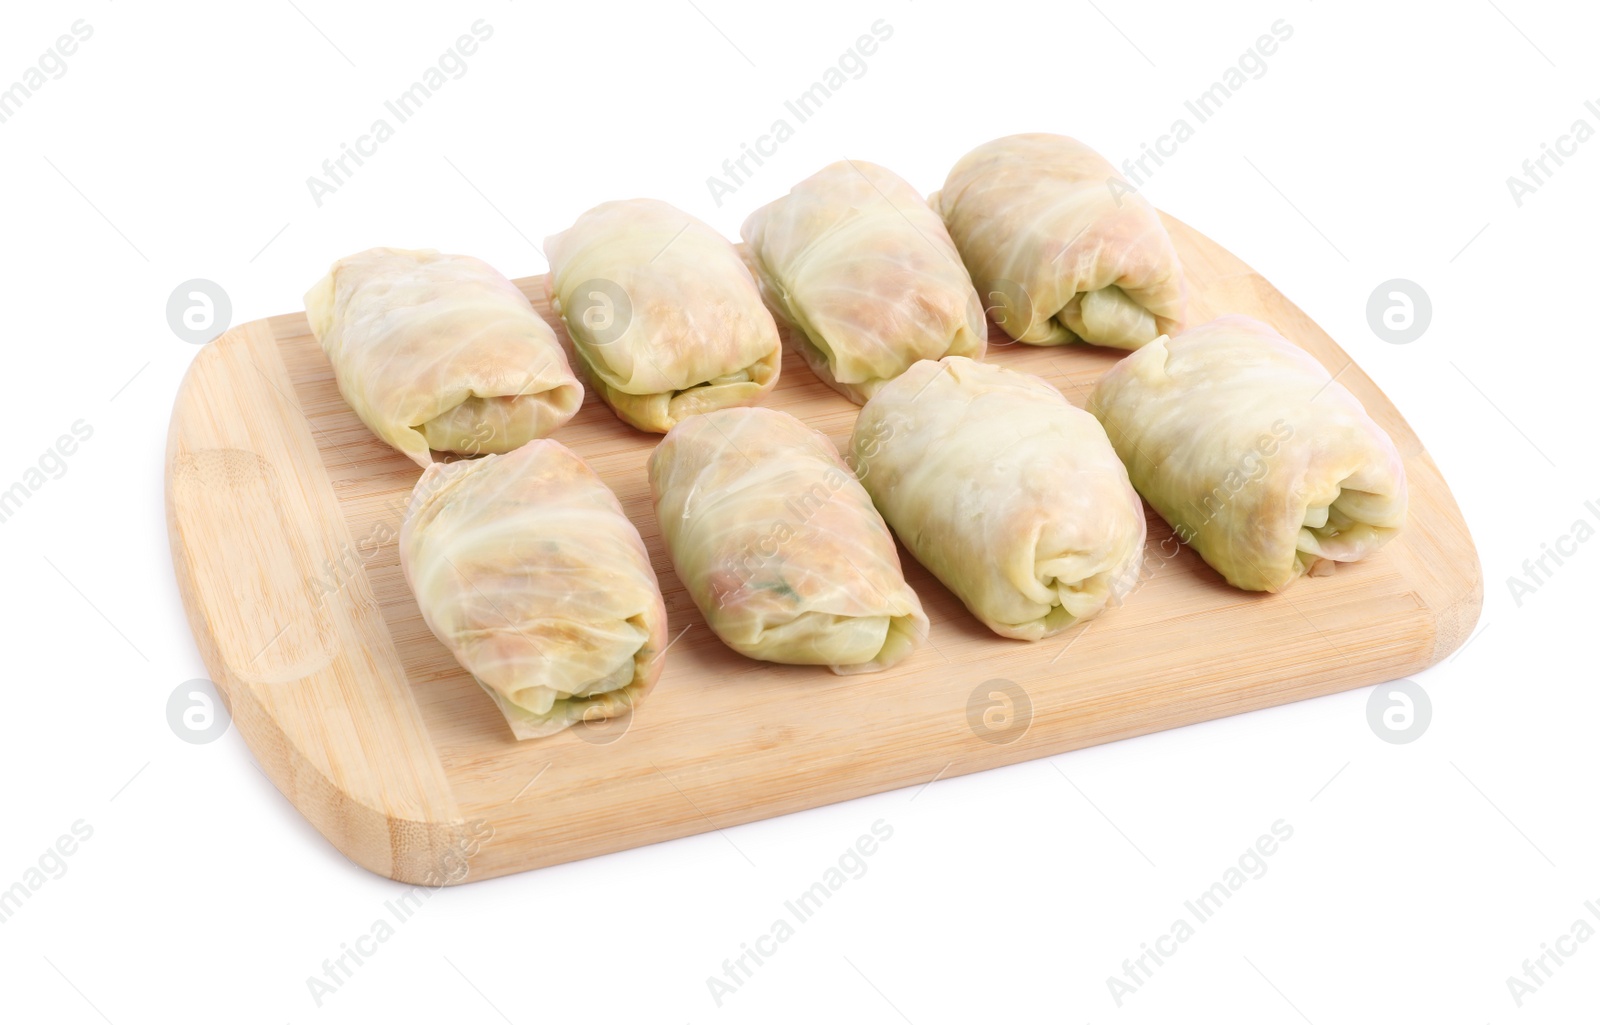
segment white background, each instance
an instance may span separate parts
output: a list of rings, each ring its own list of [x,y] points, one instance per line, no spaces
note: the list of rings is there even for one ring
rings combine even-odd
[[[6,643],[0,889],[11,885],[79,818],[94,834],[0,931],[0,1012],[8,1021],[911,1022],[1574,1022],[1600,1004],[1600,939],[1588,941],[1519,1009],[1505,983],[1597,903],[1595,592],[1600,544],[1588,544],[1518,606],[1506,581],[1600,503],[1593,445],[1600,139],[1588,142],[1518,207],[1505,181],[1600,99],[1593,6],[1529,1],[1202,4],[1061,0],[1042,5],[818,2],[771,9],[725,0],[563,4],[114,3],[6,4],[0,29],[0,88],[83,18],[94,35],[0,130],[0,277],[7,300],[5,488],[75,422],[85,418],[95,434],[0,531]],[[1480,632],[1459,657],[1417,677],[1432,699],[1433,724],[1415,743],[1386,744],[1367,726],[1366,689],[602,858],[440,892],[320,1008],[306,986],[403,888],[345,862],[263,778],[236,732],[195,747],[168,729],[165,702],[178,683],[205,675],[175,590],[162,507],[162,451],[171,401],[196,348],[169,332],[164,304],[179,281],[212,278],[232,295],[234,323],[291,310],[334,257],[380,243],[475,253],[514,277],[546,268],[534,244],[600,200],[651,194],[735,233],[746,212],[837,157],[871,158],[931,192],[960,153],[993,136],[1036,129],[1076,135],[1118,163],[1153,140],[1280,18],[1294,35],[1146,186],[1146,195],[1252,264],[1331,333],[1404,411],[1453,485],[1479,546],[1488,592]],[[305,183],[480,17],[495,33],[452,81],[319,209]],[[894,36],[720,209],[704,184],[881,17]],[[1279,818],[1295,832],[1254,879],[1119,1008],[1106,984]],[[854,879],[719,1008],[706,985],[879,818],[895,832]],[[1365,303],[1379,281],[1418,281],[1433,299],[1433,323],[1417,343],[1387,345],[1368,328]]]

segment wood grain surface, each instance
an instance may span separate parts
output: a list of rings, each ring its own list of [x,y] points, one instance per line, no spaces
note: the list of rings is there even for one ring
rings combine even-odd
[[[1400,677],[1435,663],[1465,641],[1482,608],[1481,566],[1457,504],[1428,454],[1398,411],[1326,333],[1243,263],[1186,225],[1166,218],[1193,287],[1191,323],[1234,311],[1262,319],[1316,356],[1392,435],[1406,461],[1412,504],[1407,528],[1375,557],[1299,583],[1276,597],[1232,590],[1151,513],[1147,579],[1127,600],[1087,625],[1034,645],[993,636],[902,550],[907,573],[933,624],[929,640],[914,656],[882,674],[839,678],[822,668],[766,665],[733,654],[711,634],[672,571],[652,509],[643,465],[658,437],[627,428],[591,392],[577,417],[553,435],[588,460],[616,492],[650,548],[675,637],[659,685],[631,718],[573,729],[545,740],[514,742],[497,708],[425,627],[399,567],[396,540],[418,467],[372,435],[340,398],[328,363],[299,312],[241,326],[203,348],[175,399],[166,459],[168,524],[176,574],[199,649],[240,730],[268,776],[317,829],[354,862],[393,879],[432,885],[505,875]],[[989,360],[1046,377],[1078,406],[1120,353],[1083,346],[1039,348],[1013,344],[993,328]],[[857,408],[820,383],[791,352],[768,404],[788,411],[845,445]],[[517,282],[567,343],[538,276]]]

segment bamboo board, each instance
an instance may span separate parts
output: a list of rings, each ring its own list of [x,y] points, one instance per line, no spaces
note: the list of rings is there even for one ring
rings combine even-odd
[[[1481,566],[1457,504],[1428,454],[1396,408],[1324,332],[1246,265],[1186,225],[1166,219],[1193,288],[1191,323],[1234,311],[1262,318],[1315,355],[1392,435],[1405,459],[1412,497],[1408,527],[1375,557],[1268,597],[1230,589],[1149,510],[1151,576],[1123,604],[1082,627],[1034,645],[993,636],[902,550],[907,575],[933,623],[929,641],[911,658],[880,675],[839,677],[822,668],[766,665],[733,654],[711,634],[671,569],[651,505],[643,464],[658,437],[627,428],[593,395],[556,437],[588,460],[616,492],[646,541],[666,599],[672,643],[658,687],[630,718],[519,744],[490,700],[425,627],[399,567],[396,539],[418,467],[371,435],[339,396],[329,365],[300,312],[244,324],[203,348],[175,399],[165,467],[169,533],[178,582],[200,651],[243,736],[273,782],[332,844],[360,866],[401,881],[430,884],[487,878],[628,848],[1404,676],[1437,662],[1465,641],[1482,608]],[[1082,346],[1039,348],[1013,344],[992,327],[990,360],[1046,377],[1079,406],[1119,353]],[[845,444],[857,412],[789,353],[770,401]],[[517,284],[567,341],[536,276]],[[1011,681],[1025,697],[1004,700],[995,681]]]

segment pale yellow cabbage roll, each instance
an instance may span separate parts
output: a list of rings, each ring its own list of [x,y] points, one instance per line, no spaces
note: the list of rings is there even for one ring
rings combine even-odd
[[[709,226],[666,203],[648,198],[604,203],[581,215],[571,229],[546,239],[545,250],[552,270],[546,283],[553,308],[562,316],[578,357],[603,398],[624,421],[643,430],[663,433],[686,417],[712,409],[756,403],[776,384],[783,354],[776,324],[763,304],[754,279],[733,245]]]
[[[986,350],[987,326],[978,296],[945,227],[918,192],[891,171],[867,161],[837,161],[796,186],[787,195],[753,212],[743,225],[742,236],[750,248],[768,304],[791,325],[790,340],[819,378],[859,405],[916,361],[954,355],[982,358]]]
[[[1146,528],[1143,507],[1105,433],[1093,416],[1071,405],[1056,388],[1038,377],[959,356],[920,362],[885,387],[862,408],[851,441],[851,464],[887,522],[913,555],[948,587],[980,621],[1002,636],[1037,641],[1090,618],[1134,587],[1142,563]]]
[[[1182,326],[1187,307],[1187,285],[1175,249],[1155,209],[1100,155],[1075,139],[1036,132],[986,142],[961,158],[929,202],[941,215],[989,312],[1010,337],[1029,344],[1053,345],[1076,341],[1132,350]]]
[[[399,541],[402,566],[426,624],[498,705],[518,740],[551,735],[576,723],[621,715],[641,701],[660,675],[667,619],[659,586],[640,535],[608,487],[583,460],[554,440],[537,440],[510,453],[432,465],[417,483]]]
[[[468,455],[505,452],[548,434],[576,414],[584,396],[553,331],[513,283],[484,262],[471,257],[379,247],[340,260],[304,297],[309,323],[331,363],[341,395],[373,433],[423,466],[431,463],[430,449]]]
[[[786,413],[763,408],[717,410],[685,420],[668,433],[649,459],[649,475],[660,525],[678,575],[710,627],[730,648],[752,658],[779,663],[827,665],[839,675],[880,670],[906,658],[930,627],[917,596],[905,582],[893,539],[870,499],[827,438]]]
[[[1304,573],[1316,573],[1369,555],[1399,532],[1407,511],[1407,486],[1403,462],[1391,438],[1321,363],[1262,322],[1234,314],[1203,324],[1170,339],[1162,338],[1120,361],[1100,379],[1089,407],[1102,420],[1138,491],[1195,550],[1233,585],[1247,590],[1279,591]]]

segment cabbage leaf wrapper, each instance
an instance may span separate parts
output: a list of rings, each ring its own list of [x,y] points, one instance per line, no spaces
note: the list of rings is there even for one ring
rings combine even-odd
[[[791,664],[826,665],[840,675],[881,670],[907,657],[930,627],[918,598],[905,581],[894,541],[878,512],[829,439],[788,414],[763,407],[718,410],[683,421],[664,437],[649,460],[649,475],[659,521],[677,573],[713,631],[732,649],[754,659]]]
[[[768,305],[793,327],[788,336],[804,360],[823,382],[859,405],[916,361],[952,355],[982,358],[987,346],[987,326],[981,301],[943,223],[914,188],[889,170],[867,161],[837,161],[797,185],[787,195],[755,211],[743,224],[742,235],[750,248]]]
[[[1187,543],[1235,588],[1278,592],[1305,573],[1320,574],[1369,555],[1399,532],[1408,510],[1404,463],[1390,436],[1368,416],[1361,403],[1314,358],[1260,321],[1233,314],[1199,325],[1171,339],[1160,339],[1118,362],[1098,383],[1089,407],[1102,420],[1137,489]]]
[[[1063,136],[1039,133],[1010,136],[983,144],[961,158],[929,203],[940,213],[989,312],[1011,338],[1030,344],[1057,345],[1078,340],[1130,351],[1183,327],[1189,292],[1177,254],[1156,210],[1101,156],[1083,143]]]
[[[1036,376],[960,357],[917,363],[863,406],[851,442],[851,463],[888,524],[913,555],[997,635],[1039,641],[1092,617],[1133,589],[1143,560],[1146,523],[1143,506],[1096,418],[1070,404],[1054,386]]]
[[[660,200],[638,199],[604,203],[582,214],[571,228],[544,241],[551,269],[547,284],[552,305],[565,323],[575,351],[593,384],[621,419],[641,430],[664,433],[684,418],[713,409],[755,404],[773,388],[780,372],[782,349],[779,331],[748,268],[732,244],[706,224]]]
[[[582,404],[583,392],[553,331],[512,282],[479,259],[427,250],[376,248],[340,260],[304,297],[310,326],[332,365],[340,394],[374,434],[424,467],[431,463],[430,449],[466,455],[507,452],[546,435],[571,418]]]
[[[643,541],[612,492],[583,460],[554,440],[536,440],[511,453],[432,465],[417,483],[399,541],[402,566],[427,626],[495,701],[518,740],[552,735],[578,722],[621,716],[644,698],[660,675],[667,622],[662,596]]]

